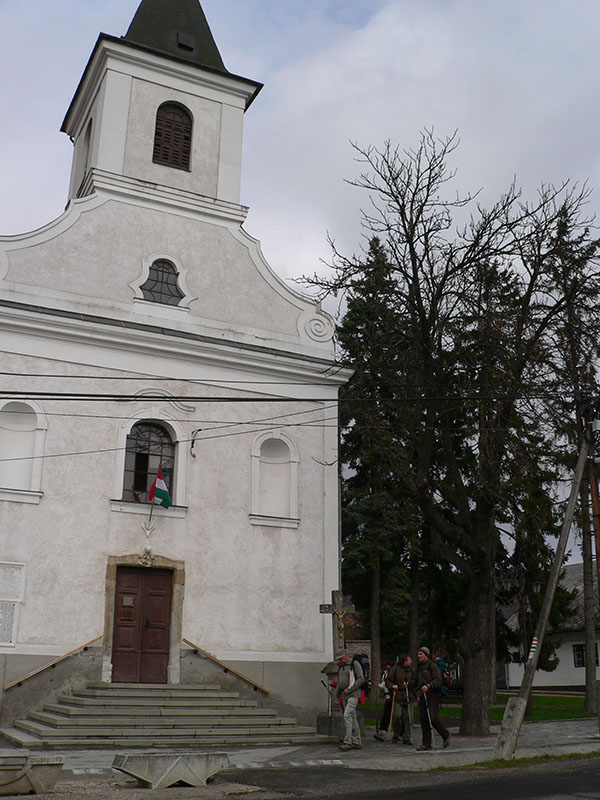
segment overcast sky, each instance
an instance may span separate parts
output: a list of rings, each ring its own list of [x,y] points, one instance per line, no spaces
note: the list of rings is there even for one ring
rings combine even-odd
[[[242,201],[251,208],[245,229],[260,240],[267,259],[282,277],[295,277],[319,268],[319,259],[328,259],[327,230],[347,254],[360,248],[359,207],[368,205],[366,196],[343,181],[358,174],[350,142],[380,145],[388,138],[406,148],[417,142],[420,129],[431,126],[442,137],[458,129],[462,141],[455,160],[461,189],[485,187],[484,198],[492,200],[508,187],[514,175],[531,197],[540,183],[587,179],[594,190],[590,211],[600,207],[600,152],[598,87],[600,52],[600,2],[594,0],[262,0],[203,0],[202,4],[228,70],[266,84],[246,116]],[[44,225],[64,210],[71,162],[72,144],[58,130],[99,32],[123,36],[140,0],[0,0],[0,165],[1,171],[0,234],[16,234]]]

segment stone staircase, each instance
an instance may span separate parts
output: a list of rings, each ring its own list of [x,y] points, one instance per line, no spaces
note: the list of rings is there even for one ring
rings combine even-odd
[[[312,743],[328,741],[326,737],[319,736],[314,729],[298,726],[295,719],[278,717],[275,711],[259,708],[257,702],[241,699],[236,692],[223,691],[217,686],[205,686],[150,684],[92,684],[85,689],[59,695],[57,703],[48,703],[42,711],[30,713],[28,719],[15,721],[12,728],[0,728],[0,734],[12,743],[31,749],[109,748],[162,747],[277,745]]]

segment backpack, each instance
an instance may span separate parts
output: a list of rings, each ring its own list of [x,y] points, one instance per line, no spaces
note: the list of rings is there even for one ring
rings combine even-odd
[[[441,658],[437,657],[434,659],[439,668],[441,677],[442,685],[441,693],[444,697],[448,692],[448,688],[451,682],[451,676],[446,664]]]
[[[352,665],[356,662],[360,663],[363,673],[365,680],[363,684],[362,688],[365,692],[369,692],[373,686],[372,681],[370,677],[370,667],[369,660],[367,655],[363,653],[357,654],[352,658]]]

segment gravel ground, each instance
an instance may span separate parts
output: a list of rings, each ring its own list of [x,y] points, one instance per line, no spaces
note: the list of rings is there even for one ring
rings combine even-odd
[[[278,800],[291,796],[280,792],[261,789],[260,787],[233,783],[216,777],[207,787],[175,787],[153,791],[140,787],[135,780],[125,776],[102,774],[104,775],[66,775],[58,780],[54,790],[49,793],[33,795],[40,800],[105,800],[109,798],[116,800],[149,800],[154,797],[160,800],[219,800],[221,798],[245,798],[256,800]],[[2,795],[3,798],[13,798],[22,800],[25,795]]]

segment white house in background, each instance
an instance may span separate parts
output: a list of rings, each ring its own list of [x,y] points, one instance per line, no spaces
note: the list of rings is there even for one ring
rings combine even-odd
[[[331,620],[318,611],[339,585],[337,438],[336,397],[348,374],[334,367],[333,322],[316,304],[281,281],[264,260],[258,243],[242,227],[248,209],[239,203],[243,120],[262,85],[227,71],[197,0],[143,0],[124,37],[100,34],[61,127],[75,145],[66,212],[40,230],[0,238],[0,345],[3,380],[0,395],[0,675],[5,683],[101,635],[102,681],[185,682],[181,656],[186,638],[272,690],[272,698],[313,711],[323,707],[320,668],[332,658]],[[150,507],[148,493],[160,467],[172,500],[169,508]]]
[[[553,672],[536,671],[533,687],[585,687],[585,650],[583,584],[583,563],[575,563],[564,567],[561,583],[567,590],[575,590],[574,612],[569,621],[559,630],[550,630],[547,635],[551,639],[559,643],[557,654],[560,663]],[[523,665],[518,662],[519,654],[515,653],[515,661],[506,664],[508,684],[509,688],[519,688],[523,677]],[[598,667],[598,640],[600,640],[600,613],[596,605],[595,611],[596,619],[596,676],[600,680],[600,671]],[[594,564],[594,585],[596,588],[596,577]]]

